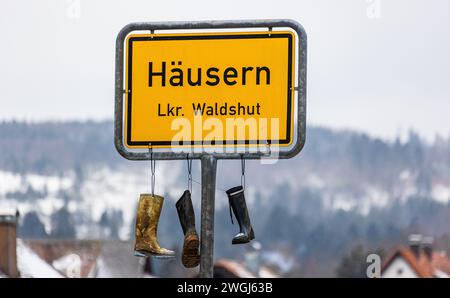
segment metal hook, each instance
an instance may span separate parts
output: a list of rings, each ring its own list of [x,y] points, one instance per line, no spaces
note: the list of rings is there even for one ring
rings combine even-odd
[[[245,188],[245,160],[243,156],[243,154],[241,154],[241,184],[243,188],[244,190]]]
[[[154,196],[155,182],[155,181],[156,161],[153,158],[153,151],[151,143],[149,143],[150,164],[151,166],[151,192],[152,196]]]
[[[192,191],[192,159],[189,159],[189,152],[187,155],[187,161],[188,177],[188,189],[191,193]]]

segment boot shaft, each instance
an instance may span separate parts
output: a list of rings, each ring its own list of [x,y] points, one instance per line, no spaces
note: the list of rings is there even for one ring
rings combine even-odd
[[[191,194],[189,190],[186,190],[181,197],[176,203],[176,207],[181,226],[184,234],[185,235],[189,233],[196,233],[195,222],[195,215],[193,206],[191,198]]]
[[[135,246],[135,256],[146,256],[151,255],[161,257],[174,257],[174,252],[161,247],[157,240],[157,232],[160,215],[164,199],[162,196],[146,194],[141,194],[138,205],[137,212],[135,232],[136,233]]]
[[[186,190],[181,197],[176,203],[176,207],[180,223],[183,231],[184,237],[183,249],[181,259],[184,266],[188,268],[192,268],[198,266],[200,260],[199,247],[199,240],[198,235],[195,228],[195,217],[194,210],[191,198],[191,194],[189,190]]]
[[[242,186],[238,186],[230,189],[226,191],[227,195],[228,195],[229,203],[237,220],[241,230],[241,232],[245,232],[242,230],[248,230],[251,228],[250,219],[246,203],[244,194],[244,190]]]
[[[136,238],[141,237],[146,237],[144,238],[152,237],[156,237],[157,229],[161,211],[164,199],[162,196],[147,194],[141,194],[140,197],[137,210],[136,225]]]
[[[244,194],[244,190],[242,186],[238,186],[230,189],[227,192],[228,197],[231,208],[234,213],[239,225],[240,231],[237,235],[233,237],[232,244],[243,244],[248,242],[254,239],[254,233],[250,221],[249,213],[247,208]],[[231,209],[230,214],[231,216]]]

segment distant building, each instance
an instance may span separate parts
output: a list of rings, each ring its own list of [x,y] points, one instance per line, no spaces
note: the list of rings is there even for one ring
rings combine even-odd
[[[268,268],[264,266],[260,266],[258,274],[252,272],[243,264],[233,260],[225,259],[219,259],[214,265],[214,278],[254,278],[258,277],[265,278],[275,278],[280,277],[273,272]]]
[[[14,278],[18,277],[31,278],[60,278],[69,277],[108,278],[127,277],[136,278],[155,277],[153,263],[150,258],[136,258],[133,254],[133,242],[117,241],[62,239],[42,239],[26,240],[17,238],[17,228],[19,216],[18,212],[14,210],[0,210],[0,278]],[[244,255],[245,261],[241,262],[225,259],[218,260],[214,266],[214,277],[222,277],[253,278],[257,277],[268,278],[280,277],[272,269],[262,264],[260,253],[261,245],[255,241]]]
[[[116,278],[123,277],[134,278],[153,277],[151,265],[147,261],[151,259],[136,258],[133,254],[133,243],[129,242],[115,240],[111,241],[97,240],[54,240],[28,240],[23,241],[44,260],[60,273],[66,277],[77,278]]]
[[[15,277],[19,277],[19,272],[17,267],[16,236],[16,230],[17,225],[18,215],[16,211],[8,210],[0,210],[0,273],[4,276]]]
[[[254,241],[248,248],[244,255],[244,262],[239,262],[234,260],[226,259],[220,259],[214,264],[213,271],[213,276],[216,278],[258,278],[256,277],[265,278],[276,278],[280,276],[263,264],[261,257],[261,245],[258,241]]]
[[[382,267],[381,276],[383,278],[450,278],[450,261],[445,252],[438,252],[433,250],[433,239],[429,237],[423,237],[420,235],[410,235],[409,247],[397,247],[386,260]]]
[[[59,277],[64,277],[59,273],[50,265],[41,258],[34,252],[21,240],[17,238],[17,224],[19,216],[18,211],[6,210],[2,210],[0,213],[0,277],[12,277],[10,278],[24,277],[28,278],[41,277],[57,278]]]

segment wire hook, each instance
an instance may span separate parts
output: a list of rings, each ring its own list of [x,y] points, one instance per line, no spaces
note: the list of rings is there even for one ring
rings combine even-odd
[[[244,190],[245,188],[245,160],[243,156],[243,154],[241,154],[241,184],[243,188]]]
[[[155,182],[155,181],[156,161],[153,158],[153,149],[151,143],[149,143],[150,164],[151,166],[151,192],[152,196],[154,196]]]
[[[189,159],[189,153],[187,153],[187,162],[188,178],[188,189],[191,193],[192,191],[192,159]]]

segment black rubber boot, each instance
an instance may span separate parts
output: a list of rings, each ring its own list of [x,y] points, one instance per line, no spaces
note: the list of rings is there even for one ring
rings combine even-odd
[[[199,238],[195,226],[195,217],[194,210],[191,199],[191,194],[189,190],[186,190],[176,204],[177,213],[183,230],[184,236],[184,240],[182,256],[182,263],[185,267],[190,268],[198,266],[200,260],[199,247]]]
[[[230,206],[233,211],[236,218],[240,227],[240,231],[237,235],[233,237],[232,244],[242,244],[247,243],[255,238],[253,229],[251,225],[248,210],[246,204],[244,193],[244,190],[242,186],[238,186],[230,189],[226,191],[229,201]],[[230,217],[231,215],[231,210],[230,211]]]

